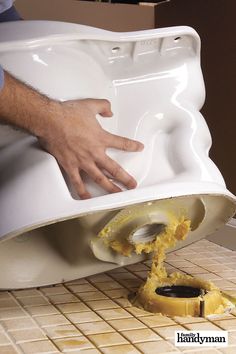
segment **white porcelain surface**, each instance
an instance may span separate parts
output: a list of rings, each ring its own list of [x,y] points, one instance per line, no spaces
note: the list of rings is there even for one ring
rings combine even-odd
[[[8,127],[0,126],[0,237],[3,242],[0,246],[6,255],[13,241],[8,240],[27,231],[48,224],[89,214],[106,216],[106,222],[101,223],[101,228],[108,222],[112,209],[120,209],[139,203],[184,196],[184,203],[188,204],[189,196],[195,195],[197,199],[204,199],[207,218],[197,232],[188,237],[187,243],[206,236],[223,224],[235,213],[235,197],[226,189],[223,177],[208,155],[211,144],[211,137],[205,121],[199,111],[204,103],[205,92],[200,63],[200,41],[196,32],[188,27],[176,27],[128,33],[114,33],[75,24],[35,21],[24,21],[15,23],[0,24],[0,62],[3,67],[17,77],[50,97],[61,100],[88,98],[106,98],[111,101],[114,116],[110,119],[97,117],[103,128],[111,132],[139,140],[145,144],[145,150],[140,153],[130,153],[118,151],[108,151],[109,155],[120,163],[138,182],[137,189],[109,195],[86,177],[87,186],[94,198],[88,200],[81,200],[76,196],[64,177],[55,159],[40,148],[35,138],[12,130]],[[18,282],[16,272],[12,272],[2,287],[18,287],[38,285],[76,278],[87,274],[84,268],[89,269],[89,274],[112,268],[115,264],[100,262],[92,256],[83,265],[69,262],[58,249],[56,241],[49,247],[47,238],[43,237],[43,241],[47,240],[42,249],[52,273],[49,278],[41,268],[40,260],[27,259],[26,268],[32,268],[32,274],[22,267],[21,275],[25,280]],[[34,248],[39,234],[45,234],[45,228],[30,232],[26,237]],[[23,244],[9,256],[9,265],[14,257],[14,252],[31,254]],[[91,234],[92,220],[83,230],[83,234]],[[49,254],[53,244],[55,248],[57,261]],[[0,265],[8,268],[8,261],[6,256]],[[57,272],[60,263],[61,275],[64,269],[65,274],[59,276]],[[12,263],[19,270],[21,261]],[[73,224],[73,235],[76,234],[76,220]],[[138,259],[134,257],[123,262],[133,262]],[[68,228],[62,228],[66,238]],[[88,245],[84,254],[91,252]],[[35,270],[39,266],[41,273]]]

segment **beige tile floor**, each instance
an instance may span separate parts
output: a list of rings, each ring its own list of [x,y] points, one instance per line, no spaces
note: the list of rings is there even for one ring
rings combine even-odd
[[[127,299],[127,294],[136,289],[146,277],[150,265],[150,261],[112,270],[105,274],[96,275],[59,285],[34,289],[0,292],[0,354],[10,354],[23,353],[27,354],[46,353],[73,353],[94,354],[98,353],[111,354],[131,354],[142,353],[147,354],[176,353],[180,352],[192,354],[198,353],[209,354],[219,353],[236,354],[236,311],[209,319],[205,318],[177,317],[172,319],[164,316],[154,315],[132,306]],[[170,253],[167,257],[166,265],[169,271],[177,270],[213,281],[223,290],[232,295],[236,295],[236,253],[206,240],[202,240],[183,249]],[[215,348],[175,348],[174,343],[174,332],[181,329],[200,330],[229,330],[229,346],[223,349]]]

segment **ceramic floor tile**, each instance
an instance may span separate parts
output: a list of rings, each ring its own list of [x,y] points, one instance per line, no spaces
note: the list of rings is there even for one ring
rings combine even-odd
[[[153,316],[148,316],[140,317],[140,321],[141,321],[146,325],[152,328],[162,326],[175,325],[176,323],[170,318],[165,316],[159,315],[155,315]]]
[[[225,348],[220,349],[220,352],[224,354],[235,354],[236,352],[236,346],[231,347]]]
[[[219,327],[208,321],[207,322],[199,323],[195,323],[187,324],[185,325],[187,329],[192,330],[212,330],[219,331],[220,329]]]
[[[136,275],[133,274],[129,272],[124,272],[126,273],[119,273],[115,274],[112,276],[115,280],[119,281],[122,280],[126,280],[137,279]]]
[[[100,291],[93,291],[89,292],[77,293],[78,297],[82,300],[85,301],[100,300],[104,299],[108,299],[108,298],[105,294]]]
[[[23,297],[19,298],[19,302],[25,307],[31,306],[48,305],[49,303],[47,299],[42,296],[32,296],[34,297],[26,296],[28,297]]]
[[[69,321],[63,315],[59,314],[60,315],[55,315],[39,316],[35,317],[36,322],[43,328],[44,327],[56,325],[69,324]]]
[[[209,258],[207,259],[200,259],[199,263],[198,261],[198,265],[199,265],[204,268],[206,264],[207,265],[219,265],[220,261],[219,263],[218,261],[214,259],[209,259]],[[192,256],[189,256],[188,260],[191,262],[192,262]],[[196,263],[196,257],[195,260],[193,263]]]
[[[176,352],[178,352],[178,349],[177,349],[170,343],[166,341],[162,340],[158,341],[150,342],[138,343],[137,342],[136,347],[141,350],[143,354],[157,353],[160,354]]]
[[[51,296],[49,295],[56,295],[69,293],[68,289],[67,289],[62,285],[58,285],[56,286],[44,287],[40,289],[43,294]]]
[[[21,354],[22,352],[21,353],[12,345],[7,345],[5,346],[0,346],[0,354]]]
[[[224,264],[228,266],[231,270],[235,270],[236,264],[235,260],[233,263],[230,258],[228,260],[227,258],[224,262]]]
[[[127,289],[131,289],[135,287],[135,288],[141,286],[143,284],[143,280],[141,279],[135,278],[137,279],[132,279],[128,280],[130,279],[119,280],[119,281],[123,286],[129,288]]]
[[[37,327],[37,325],[30,317],[26,317],[24,318],[19,318],[13,319],[1,320],[2,325],[8,330],[24,329],[33,328]]]
[[[56,339],[70,337],[75,336],[77,337],[82,335],[82,334],[78,328],[77,328],[73,325],[70,324],[68,325],[52,326],[44,328],[44,330],[47,336],[51,339]]]
[[[87,312],[73,313],[70,313],[66,314],[66,317],[71,321],[74,323],[83,323],[97,321],[101,321],[102,319],[95,313],[91,311]]]
[[[127,270],[126,269],[122,267],[117,267],[119,268],[116,268],[105,273],[109,275],[110,275],[118,273],[127,272]]]
[[[27,315],[26,311],[21,308],[10,308],[8,309],[0,309],[0,320],[6,319],[17,318],[25,317]]]
[[[115,330],[105,321],[98,321],[94,322],[89,322],[77,324],[76,325],[83,334],[88,335],[105,333],[114,332]]]
[[[149,273],[149,269],[148,271],[144,271],[134,272],[134,274],[143,280],[147,280],[146,279]]]
[[[128,290],[123,288],[123,289],[107,290],[104,291],[105,294],[109,297],[114,299],[127,297],[129,293],[129,291]],[[88,300],[90,300],[89,298]]]
[[[214,284],[217,286],[222,289],[230,287],[228,288],[234,288],[235,286],[234,284],[224,279],[220,280],[214,280]]]
[[[101,354],[101,350],[100,352],[99,350],[94,348],[92,349],[86,349],[88,348],[85,349],[73,350],[72,354]]]
[[[24,354],[47,354],[56,353],[60,352],[58,350],[51,341],[47,340],[43,341],[36,341],[23,343],[19,344],[19,347],[23,350]]]
[[[139,352],[133,345],[129,344],[125,345],[121,345],[109,347],[103,348],[101,348],[101,352],[105,354],[140,354],[140,350]]]
[[[221,328],[225,330],[234,330],[235,332],[236,328],[236,319],[230,319],[226,320],[217,320],[213,322],[216,324]]]
[[[197,347],[196,349],[188,350],[185,351],[184,349],[183,353],[186,354],[219,354],[222,353],[218,350],[213,348],[214,349],[201,349],[197,350]]]
[[[225,279],[229,280],[230,282],[234,282],[232,283],[236,284],[236,277],[234,278],[229,277]]]
[[[49,301],[53,304],[58,304],[76,302],[80,302],[80,300],[74,295],[69,293],[67,294],[61,294],[51,295],[48,297]]]
[[[205,267],[204,268],[215,273],[219,273],[217,272],[221,273],[223,271],[229,271],[230,269],[229,267],[222,265],[224,264],[221,264],[217,265],[205,265]]]
[[[161,337],[156,333],[152,330],[148,328],[142,328],[144,329],[139,329],[122,331],[122,335],[128,339],[131,343],[137,343],[142,342],[153,341],[162,340],[163,338]]]
[[[40,329],[36,328],[32,328],[28,329],[16,330],[10,332],[11,337],[14,338],[15,342],[18,343],[33,341],[38,340],[42,340],[47,339],[45,335]]]
[[[110,300],[97,300],[95,301],[87,301],[88,306],[93,310],[99,310],[106,309],[119,308],[119,304],[118,306],[114,301]]]
[[[90,283],[85,279],[87,278],[79,278],[81,279],[77,279],[64,283],[64,285],[68,287],[70,285],[75,285],[86,284]]]
[[[128,342],[123,336],[118,333],[114,332],[110,332],[112,333],[106,333],[90,335],[88,337],[98,348],[103,347],[111,346],[113,345],[128,344]]]
[[[191,275],[195,276],[199,276],[199,274],[208,274],[209,272],[205,269],[201,267],[197,266],[193,266],[193,267],[186,268],[186,272]]]
[[[0,309],[11,308],[19,307],[19,305],[14,299],[10,298],[6,299],[0,299]]]
[[[210,315],[206,317],[206,320],[213,321],[220,320],[229,319],[233,319],[236,317],[231,313],[226,313],[222,314]]]
[[[108,275],[104,273],[100,273],[102,274],[98,274],[88,277],[87,280],[88,278],[89,282],[91,282],[95,284],[99,283],[100,282],[112,281],[112,280],[111,276]]]
[[[180,252],[176,251],[174,252],[168,253],[166,257],[166,260],[164,261],[168,262],[171,261],[175,261],[182,260],[182,258],[178,253]],[[192,254],[194,254],[196,253],[192,251]]]
[[[215,254],[212,259],[213,260],[217,261],[219,263],[227,264],[228,267],[228,264],[233,263],[231,264],[236,264],[236,262],[233,261],[231,257],[227,257],[227,259],[224,258],[226,257],[222,257],[219,255]]]
[[[138,319],[134,318],[126,318],[124,319],[114,320],[108,321],[110,325],[116,329],[116,330],[120,332],[121,331],[132,329],[136,329],[145,328],[146,326],[141,322]]]
[[[221,280],[222,278],[218,275],[211,273],[198,273],[200,274],[196,274],[196,277],[206,280],[209,280],[214,282],[216,280]]]
[[[9,338],[8,337],[5,333],[0,332],[0,346],[3,345],[9,344],[10,342]]]
[[[81,284],[69,285],[68,287],[72,292],[76,293],[92,291],[96,291],[96,288],[92,285],[88,283],[86,284]]]
[[[55,306],[51,305],[44,305],[42,306],[35,306],[29,307],[28,306],[27,311],[32,317],[37,316],[48,315],[59,314],[59,312],[57,308]]]
[[[168,260],[170,261],[166,261],[171,265],[175,267],[180,268],[186,269],[184,268],[192,267],[192,263],[186,260]]]
[[[135,306],[130,306],[132,307],[127,308],[127,311],[133,315],[134,316],[140,318],[138,317],[149,316],[153,316],[153,314],[151,314],[148,312],[142,309],[134,307]]]
[[[10,293],[6,291],[1,291],[0,289],[0,299],[7,299],[12,298],[11,294]]]
[[[78,337],[65,338],[59,339],[55,339],[54,342],[60,350],[60,351],[64,353],[67,352],[72,352],[72,354],[74,350],[80,350],[85,349],[94,348],[94,346],[86,337],[82,336],[78,336]]]
[[[189,316],[183,317],[179,316],[175,316],[173,319],[178,323],[182,324],[193,323],[206,322],[207,320],[206,318],[200,317],[193,317]]]
[[[104,282],[96,284],[97,288],[103,291],[105,290],[109,290],[118,289],[122,288],[122,285],[115,281],[111,281],[109,282]]]
[[[28,289],[24,290],[18,290],[12,291],[12,294],[17,298],[29,296],[31,297],[32,296],[39,296],[40,294],[40,292],[36,289]]]
[[[236,353],[236,309],[227,314],[210,316],[206,318],[182,317],[177,316],[173,318],[152,314],[133,306],[126,297],[130,292],[135,290],[143,281],[147,274],[151,261],[149,260],[143,263],[139,263],[107,272],[61,284],[34,289],[18,290],[9,292],[5,291],[0,292],[0,354],[41,354],[57,353],[90,354],[125,354],[148,353],[159,354],[180,352],[193,354]],[[168,254],[166,266],[169,272],[177,270],[184,271],[207,280],[212,280],[231,296],[236,297],[236,252],[228,251],[221,247],[205,240],[201,241],[174,252]],[[205,329],[225,329],[229,331],[229,347],[224,349],[214,349],[186,347],[174,347],[174,330],[183,328],[192,330]]]
[[[178,269],[174,267],[169,265],[170,264],[165,263],[165,266],[167,273],[171,273],[178,270]]]
[[[119,308],[117,309],[99,310],[95,311],[105,320],[109,320],[123,318],[127,318],[132,317],[130,313],[125,310],[121,308]]]
[[[127,308],[132,307],[132,305],[128,299],[126,298],[119,298],[114,300],[118,305],[119,303],[120,307],[127,309]]]
[[[148,267],[142,263],[138,263],[134,264],[126,266],[126,270],[127,269],[130,271],[136,272],[137,271],[143,271],[148,270]]]
[[[234,345],[232,346],[236,346],[236,332],[234,331],[230,332],[228,332],[228,345],[230,346]]]
[[[235,278],[236,276],[236,271],[234,270],[231,270],[227,271],[217,272],[217,274],[221,277],[225,279],[231,278]]]
[[[90,308],[86,305],[83,303],[79,302],[77,303],[70,303],[57,305],[57,307],[61,312],[65,314],[68,313],[79,312],[83,312],[90,311]]]

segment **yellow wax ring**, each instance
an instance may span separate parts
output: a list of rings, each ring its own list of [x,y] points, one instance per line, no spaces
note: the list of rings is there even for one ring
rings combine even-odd
[[[166,225],[162,225],[158,229],[158,234],[147,242],[133,242],[132,234],[126,235],[121,235],[121,237],[116,239],[109,238],[105,227],[99,235],[103,239],[104,243],[115,251],[125,256],[130,256],[133,251],[137,254],[153,252],[151,269],[145,282],[138,290],[135,296],[130,297],[130,301],[135,305],[153,313],[160,313],[164,315],[175,316],[206,316],[212,314],[219,314],[224,312],[226,308],[232,307],[232,304],[211,281],[206,281],[189,275],[176,272],[168,275],[165,268],[164,261],[166,257],[166,251],[170,248],[175,246],[177,242],[186,238],[191,229],[191,221],[184,215],[180,216],[170,212],[166,214]],[[183,297],[179,296],[167,296],[163,293],[163,289],[168,287],[177,290],[178,287],[187,288],[192,288],[194,296],[183,294]],[[109,232],[113,231],[109,225]]]

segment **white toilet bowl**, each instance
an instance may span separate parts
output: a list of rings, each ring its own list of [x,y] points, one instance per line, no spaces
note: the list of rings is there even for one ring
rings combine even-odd
[[[147,235],[152,224],[165,224],[165,211],[171,209],[176,212],[186,208],[194,226],[186,240],[178,243],[177,249],[208,235],[227,222],[235,212],[236,198],[226,189],[223,177],[208,155],[211,139],[206,122],[199,112],[204,102],[205,94],[200,62],[200,41],[196,32],[187,26],[126,33],[115,33],[75,24],[41,21],[20,21],[15,23],[0,24],[0,64],[10,73],[54,99],[65,100],[88,98],[105,98],[111,101],[114,116],[109,119],[97,117],[103,128],[114,133],[144,142],[145,148],[143,152],[135,153],[108,151],[109,156],[119,162],[138,182],[138,188],[109,195],[85,176],[86,185],[94,198],[82,201],[73,191],[53,156],[42,150],[34,137],[22,133],[5,126],[0,126],[0,267],[5,270],[0,275],[0,288],[21,288],[51,284],[66,281],[111,269],[121,264],[133,263],[144,258],[134,255],[130,258],[118,256],[97,244],[90,242],[117,213],[134,212],[133,225],[121,225],[130,232],[140,229],[139,234]],[[136,214],[137,208],[143,212]]]

